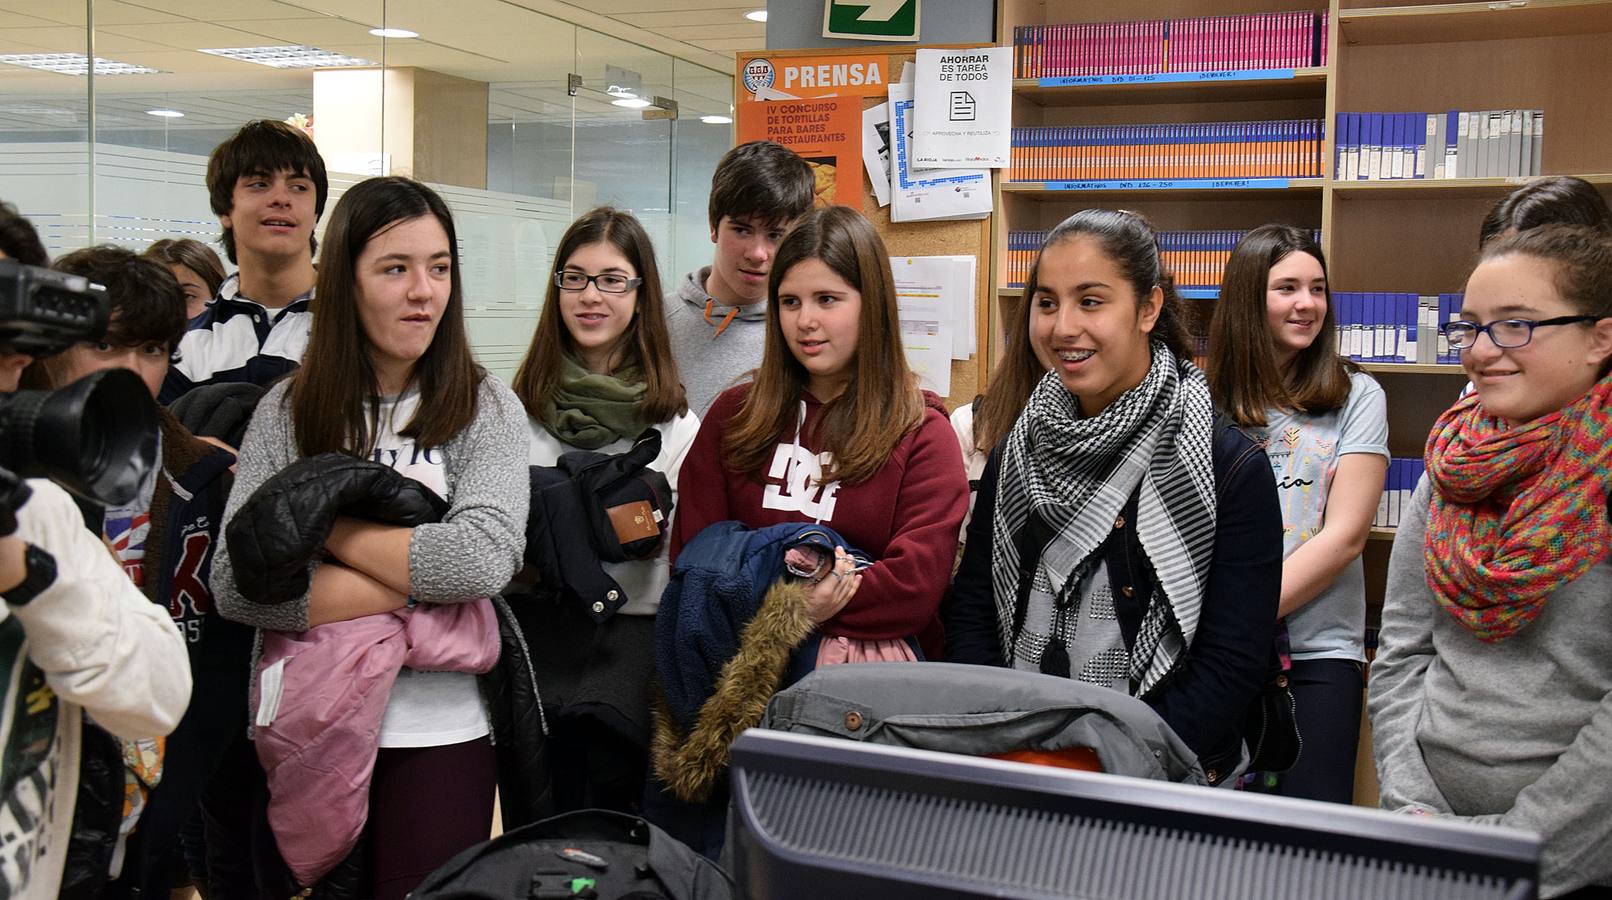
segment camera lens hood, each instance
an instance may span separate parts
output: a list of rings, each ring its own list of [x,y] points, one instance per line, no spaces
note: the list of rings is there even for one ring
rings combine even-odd
[[[57,391],[20,391],[0,399],[0,465],[22,476],[49,478],[76,494],[105,505],[121,505],[133,501],[158,462],[157,417],[155,404],[142,380],[129,369],[113,369],[93,373]]]

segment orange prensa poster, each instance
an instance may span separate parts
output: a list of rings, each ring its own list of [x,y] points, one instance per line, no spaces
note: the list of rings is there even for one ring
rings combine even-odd
[[[737,141],[770,140],[787,147],[806,160],[814,172],[815,205],[820,207],[838,203],[860,211],[862,207],[863,181],[861,150],[862,109],[861,98],[853,96],[798,100],[757,102],[745,101],[738,104]]]

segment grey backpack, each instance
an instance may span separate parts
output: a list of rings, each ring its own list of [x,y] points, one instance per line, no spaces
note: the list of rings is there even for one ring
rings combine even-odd
[[[943,663],[895,663],[840,664],[818,669],[770,700],[760,728],[978,756],[993,756],[1024,751],[1061,751],[1084,747],[1094,752],[1105,773],[1199,785],[1207,783],[1195,755],[1156,713],[1142,701],[1113,690],[1060,677],[996,667]]]

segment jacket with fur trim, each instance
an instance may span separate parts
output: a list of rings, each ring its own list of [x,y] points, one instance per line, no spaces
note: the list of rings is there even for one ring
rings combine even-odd
[[[792,433],[779,439],[764,478],[727,467],[721,441],[750,387],[742,384],[721,394],[705,418],[680,471],[679,507],[673,525],[672,557],[675,565],[681,547],[714,522],[735,520],[757,529],[779,524],[816,522],[831,527],[878,562],[863,571],[861,587],[845,608],[818,628],[823,634],[863,640],[897,640],[916,638],[926,658],[939,658],[942,646],[938,607],[950,580],[962,521],[968,509],[968,485],[957,440],[938,397],[927,391],[921,421],[898,441],[885,464],[870,479],[856,484],[815,482],[823,469],[823,449],[814,436],[816,421],[826,406],[803,391],[806,412],[798,443]]]
[[[674,796],[689,802],[702,802],[727,763],[729,746],[739,732],[758,723],[770,697],[781,687],[793,653],[813,631],[804,600],[805,581],[784,576],[783,559],[786,549],[807,542],[823,550],[848,543],[831,529],[810,523],[794,523],[753,530],[737,522],[723,520],[697,534],[680,553],[656,618],[656,675],[660,690],[652,752],[656,773]]]

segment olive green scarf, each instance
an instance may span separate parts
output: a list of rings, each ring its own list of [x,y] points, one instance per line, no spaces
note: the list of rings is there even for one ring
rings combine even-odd
[[[618,440],[635,438],[649,425],[641,419],[641,407],[647,388],[642,368],[636,365],[625,366],[613,375],[591,373],[567,353],[561,359],[561,383],[553,398],[543,406],[541,424],[566,445],[592,451]]]

